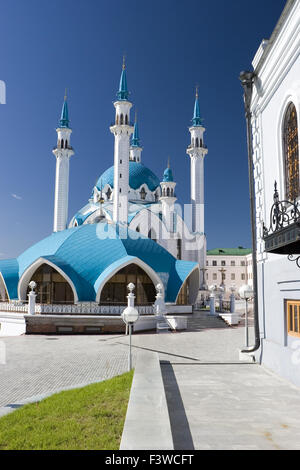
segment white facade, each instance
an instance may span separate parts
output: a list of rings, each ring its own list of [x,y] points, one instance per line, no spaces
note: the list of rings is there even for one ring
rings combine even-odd
[[[283,128],[287,108],[291,102],[296,108],[298,127],[300,117],[300,0],[289,0],[269,41],[263,41],[253,61],[253,65],[256,76],[251,104],[256,206],[258,278],[259,325],[262,345],[260,355],[264,364],[300,386],[299,353],[299,339],[289,334],[287,327],[287,301],[292,300],[300,300],[300,269],[284,255],[266,253],[263,237],[263,223],[269,229],[271,207],[273,203],[274,184],[276,180],[280,200],[286,200]]]

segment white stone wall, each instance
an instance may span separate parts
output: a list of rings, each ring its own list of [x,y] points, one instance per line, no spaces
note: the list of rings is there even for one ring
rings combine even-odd
[[[262,227],[263,221],[268,228],[270,224],[270,211],[273,203],[274,181],[278,183],[279,199],[285,199],[284,170],[282,127],[286,110],[289,103],[293,102],[297,111],[299,139],[300,102],[300,0],[287,3],[285,13],[278,23],[276,32],[268,43],[264,42],[258,51],[253,63],[256,68],[257,77],[252,100],[251,108],[253,116],[252,122],[253,138],[253,152],[255,171],[256,212],[257,228],[258,292],[260,329],[263,346],[262,351],[262,360],[266,365],[300,386],[300,371],[293,361],[295,350],[293,346],[294,338],[287,335],[285,304],[287,299],[295,299],[300,300],[300,271],[295,264],[287,260],[287,256],[282,255],[268,254],[264,251],[264,243],[262,237]]]

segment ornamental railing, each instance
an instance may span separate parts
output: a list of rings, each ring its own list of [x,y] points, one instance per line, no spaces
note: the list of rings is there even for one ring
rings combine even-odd
[[[37,314],[72,315],[121,315],[126,305],[98,305],[97,303],[87,302],[88,303],[72,304],[36,304],[35,313]],[[28,312],[28,303],[21,303],[17,301],[13,302],[0,302],[0,312],[13,312],[27,314]],[[141,315],[150,315],[154,314],[154,310],[153,305],[147,305],[143,306],[135,306]]]
[[[286,254],[290,256],[297,254],[300,254],[300,215],[299,204],[296,198],[292,201],[286,200],[279,200],[279,195],[276,180],[274,186],[273,204],[270,211],[270,220],[268,229],[263,223],[263,238],[265,242],[265,250],[268,252],[280,254]]]

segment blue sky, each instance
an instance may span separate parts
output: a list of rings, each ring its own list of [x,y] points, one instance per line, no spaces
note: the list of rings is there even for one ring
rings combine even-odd
[[[239,0],[216,0],[212,2],[197,0],[129,0],[125,1],[93,0],[0,0],[1,15],[0,40],[0,79],[5,81],[7,89],[7,103],[0,106],[0,203],[1,211],[0,234],[0,258],[15,257],[33,243],[52,232],[55,170],[55,158],[52,153],[65,87],[67,87],[73,146],[76,152],[71,161],[69,211],[70,217],[87,202],[93,186],[100,175],[113,162],[113,138],[108,128],[114,117],[113,104],[121,72],[122,54],[126,54],[128,84],[133,102],[137,108],[141,140],[144,148],[142,159],[158,176],[162,175],[170,155],[179,201],[188,204],[190,168],[186,148],[189,143],[188,127],[192,118],[195,84],[199,85],[200,107],[206,129],[206,142],[209,150],[205,164],[206,229],[208,248],[251,245],[245,122],[241,88],[238,77],[240,71],[250,67],[252,59],[262,39],[270,36],[285,4],[285,0],[252,0],[248,12],[246,3]]]

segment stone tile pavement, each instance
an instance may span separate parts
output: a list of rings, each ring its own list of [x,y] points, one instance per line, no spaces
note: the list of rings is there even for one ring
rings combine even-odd
[[[257,364],[239,363],[239,351],[244,341],[244,329],[240,327],[231,328],[219,322],[217,326],[208,319],[195,314],[188,331],[168,334],[142,333],[133,335],[134,362],[139,351],[154,351],[159,353],[175,449],[300,449],[300,390]],[[26,336],[11,338],[0,338],[6,349],[6,363],[0,366],[0,407],[19,402],[33,396],[52,393],[64,389],[81,386],[120,374],[127,370],[128,337],[121,335],[103,335],[99,336]]]

